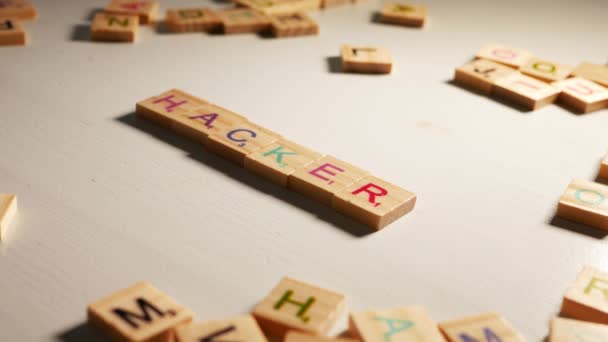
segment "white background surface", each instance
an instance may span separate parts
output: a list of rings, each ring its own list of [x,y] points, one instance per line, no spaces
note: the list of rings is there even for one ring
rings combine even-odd
[[[147,280],[194,310],[200,319],[224,318],[248,312],[285,274],[347,294],[351,309],[378,308],[415,304],[425,304],[438,321],[489,311],[501,312],[532,342],[547,335],[549,319],[558,311],[562,294],[585,263],[608,268],[606,239],[592,230],[559,220],[550,225],[558,198],[572,178],[595,179],[600,159],[607,150],[608,110],[579,117],[556,105],[529,114],[449,84],[454,68],[468,60],[484,43],[499,42],[530,50],[540,56],[571,65],[583,60],[606,63],[606,1],[426,1],[431,15],[427,28],[420,30],[372,23],[371,16],[380,5],[377,1],[314,13],[321,27],[321,36],[278,40],[249,35],[160,34],[144,26],[136,45],[92,43],[84,35],[91,10],[104,6],[105,1],[36,1],[41,17],[26,26],[31,41],[26,48],[0,48],[0,191],[19,194],[20,211],[8,239],[0,245],[0,341],[102,341],[101,337],[84,326],[86,304],[138,280]],[[294,193],[284,190],[208,153],[199,146],[133,116],[135,102],[175,86],[225,106],[308,147],[346,160],[417,193],[417,209],[377,234],[361,235],[368,229]],[[342,43],[375,44],[391,49],[396,63],[391,76],[342,75],[330,67]],[[203,1],[164,1],[162,7],[193,6]]]

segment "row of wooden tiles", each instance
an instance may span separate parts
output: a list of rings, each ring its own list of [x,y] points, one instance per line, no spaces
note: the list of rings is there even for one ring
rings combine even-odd
[[[248,120],[243,116],[185,92],[174,89],[137,103],[136,111],[139,116],[169,128],[182,135],[199,142],[209,151],[235,163],[279,185],[293,190],[320,202],[375,229],[380,229],[408,213],[415,207],[416,197],[413,193],[372,175],[370,172],[328,155],[317,152],[284,138],[279,134],[258,125]]]
[[[490,44],[482,48],[476,55],[477,59],[456,69],[454,77],[454,82],[486,95],[490,95],[513,102],[529,110],[535,110],[558,100],[564,105],[577,112],[585,113],[601,109],[608,108],[608,66],[594,64],[586,62],[581,63],[577,68],[538,58],[527,51],[494,44]]]

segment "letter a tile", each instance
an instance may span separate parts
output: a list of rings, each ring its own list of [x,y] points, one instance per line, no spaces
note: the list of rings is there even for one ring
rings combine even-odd
[[[560,198],[557,210],[557,216],[604,230],[608,230],[608,186],[585,180],[575,180],[570,183],[565,192]]]
[[[262,342],[268,342],[254,318],[250,315],[247,315],[231,319],[211,321],[185,325],[178,327],[176,333],[178,342],[210,342],[233,341]]]
[[[587,265],[578,276],[573,285],[569,287],[564,296],[561,311],[562,316],[590,322],[604,324],[608,324],[608,272],[604,272]]]
[[[141,282],[122,290],[89,305],[88,310],[88,322],[100,328],[116,341],[133,342],[131,341],[148,342],[172,341],[175,327],[181,324],[191,322],[194,314],[188,309],[178,304],[168,296],[145,282]]]
[[[477,341],[482,342],[525,342],[520,333],[515,330],[508,321],[499,315],[494,313],[488,313],[477,316],[439,323],[439,327],[449,342],[473,342]]]

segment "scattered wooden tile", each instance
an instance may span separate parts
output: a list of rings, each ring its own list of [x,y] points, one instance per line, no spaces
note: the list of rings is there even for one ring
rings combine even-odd
[[[445,342],[438,328],[437,323],[433,320],[428,312],[424,307],[416,306],[404,307],[382,310],[373,310],[351,313],[350,318],[349,331],[351,335],[364,342]]]
[[[587,62],[583,62],[574,69],[572,73],[575,76],[581,77],[595,82],[605,87],[608,87],[608,65],[603,65],[595,64]]]
[[[270,20],[267,15],[250,8],[238,8],[216,12],[221,21],[223,29],[225,34],[246,33],[258,33],[267,30],[270,26]]]
[[[28,20],[37,18],[37,11],[35,7],[31,4],[29,0],[0,0],[0,18],[12,18],[20,20]]]
[[[592,323],[564,318],[556,317],[551,322],[549,342],[565,342],[582,341],[580,342],[589,341],[589,342],[596,341],[598,342],[603,341],[608,341],[608,325]]]
[[[11,225],[17,212],[17,199],[16,195],[12,194],[0,194],[0,241],[5,240],[7,232]]]
[[[346,309],[346,298],[341,294],[327,290],[286,277],[273,289],[269,295],[254,308],[253,314],[263,329],[272,336],[283,337],[288,330],[297,330],[315,335],[326,335]]]
[[[181,324],[190,322],[193,318],[193,313],[188,309],[178,304],[168,296],[145,282],[140,282],[89,305],[87,311],[89,323],[93,324],[101,329],[114,339],[121,341],[171,341],[175,327]]]
[[[565,192],[560,198],[557,210],[557,216],[573,221],[589,225],[604,230],[608,230],[608,201],[606,200],[608,196],[608,186],[585,180],[574,180],[568,186]]]
[[[561,309],[561,316],[595,323],[608,324],[608,272],[601,271],[587,265],[582,271],[576,279],[573,285],[568,288],[564,296]]]
[[[599,177],[606,179],[608,179],[608,155],[606,155],[603,159],[601,163],[599,174]]]
[[[233,0],[239,5],[257,10],[268,15],[291,14],[315,10],[320,8],[322,0]]]
[[[267,146],[272,144],[282,137],[278,134],[249,122],[242,122],[216,133],[209,135],[206,141],[206,148],[211,152],[236,163],[241,166],[244,166],[245,156]]]
[[[151,121],[171,129],[177,117],[187,117],[190,112],[209,103],[202,99],[177,89],[172,89],[161,94],[136,103],[136,111],[137,115]]]
[[[556,100],[560,92],[559,90],[551,85],[528,76],[521,74],[518,72],[501,78],[495,81],[494,85],[493,94],[500,98],[510,101],[523,107],[530,110],[535,110],[552,103]]]
[[[500,63],[513,67],[517,68],[525,64],[529,59],[533,57],[531,53],[525,50],[507,47],[499,45],[494,44],[490,44],[485,46],[477,53],[476,57],[479,58],[491,60]]]
[[[424,25],[427,14],[427,10],[425,6],[421,5],[411,5],[402,3],[390,2],[384,4],[379,16],[380,21],[384,23],[394,24],[406,26],[421,27]]]
[[[139,23],[143,25],[152,24],[157,17],[159,6],[159,2],[155,0],[112,0],[110,4],[105,9],[106,12],[112,14],[135,15],[139,16]]]
[[[478,341],[491,341],[514,342],[523,342],[524,340],[520,333],[515,330],[504,318],[497,314],[493,313],[488,313],[477,316],[439,323],[439,327],[449,342]]]
[[[354,1],[351,0],[322,0],[321,3],[320,7],[325,9],[330,8],[342,6],[350,4]]]
[[[250,315],[246,315],[231,319],[210,321],[193,324],[183,325],[177,328],[176,334],[178,342],[201,342],[226,341],[268,342],[254,318]]]
[[[359,342],[358,340],[347,338],[330,338],[319,336],[314,336],[309,334],[296,331],[292,330],[287,333],[283,342]]]
[[[169,31],[177,33],[188,32],[198,32],[213,31],[220,27],[221,21],[219,17],[211,10],[207,8],[185,8],[181,9],[169,9],[166,13],[165,23]]]
[[[123,15],[102,13],[95,14],[91,28],[91,40],[98,41],[130,42],[135,42],[139,24],[138,16],[132,15]]]
[[[492,92],[494,87],[494,83],[499,79],[517,72],[517,71],[504,65],[489,60],[477,59],[462,66],[456,69],[454,77],[454,82],[484,95],[490,95]]]
[[[381,229],[413,210],[416,200],[416,195],[406,190],[395,185],[373,176],[368,176],[352,184],[334,195],[332,205],[334,209],[371,227],[377,230]]]
[[[218,133],[218,134],[235,125],[247,121],[245,117],[214,104],[207,103],[189,112],[180,111],[176,112],[172,128],[179,134],[200,142],[206,145],[207,137],[211,134]]]
[[[392,68],[392,58],[390,52],[386,49],[379,47],[362,47],[356,46],[344,45],[341,47],[342,69],[345,72],[376,73],[390,73]]]
[[[369,175],[369,172],[354,166],[331,156],[326,156],[304,167],[298,169],[289,177],[288,184],[289,188],[310,198],[331,206],[334,195],[348,186],[360,180]]]
[[[538,58],[532,57],[525,62],[519,69],[523,74],[539,79],[542,81],[549,82],[557,81],[566,79],[572,72],[574,68],[572,66],[560,64]]]
[[[586,113],[601,109],[608,108],[608,89],[592,81],[580,77],[576,77],[552,83],[552,85],[561,90],[558,100],[566,106],[571,108],[578,112]]]
[[[0,18],[0,46],[22,45],[26,45],[26,35],[20,24],[16,19],[12,18]]]
[[[294,36],[317,35],[319,32],[319,27],[317,23],[304,13],[300,12],[301,13],[272,15],[270,16],[271,28],[272,32],[275,37],[289,37]]]

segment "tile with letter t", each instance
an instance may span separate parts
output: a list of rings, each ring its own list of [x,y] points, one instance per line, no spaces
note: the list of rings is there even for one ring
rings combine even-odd
[[[587,62],[583,62],[576,67],[573,71],[573,75],[587,79],[595,82],[605,87],[608,87],[608,65],[595,64]]]
[[[389,2],[384,4],[379,17],[380,21],[384,23],[394,24],[406,26],[421,27],[424,25],[427,14],[426,6],[420,5],[410,5],[402,3]]]
[[[222,24],[223,29],[225,34],[246,33],[258,33],[264,31],[270,27],[270,20],[267,15],[264,14],[253,9],[245,8],[237,8],[216,12]]]
[[[35,7],[31,4],[29,0],[0,0],[0,17],[8,17],[17,19],[22,20],[26,20],[35,19],[37,16],[37,11]]]
[[[285,14],[271,15],[270,18],[272,34],[276,37],[289,37],[311,35],[315,35],[319,33],[319,25],[305,13],[301,12],[302,13]]]
[[[253,314],[264,331],[273,336],[282,338],[288,330],[296,330],[319,336],[326,335],[346,309],[346,300],[344,295],[304,283],[300,281],[285,277],[280,282],[253,310]]]
[[[389,50],[379,47],[342,45],[341,49],[342,71],[347,72],[372,73],[386,74],[391,72],[392,68],[392,58]]]
[[[236,341],[259,342],[268,342],[254,318],[249,314],[244,316],[222,320],[209,321],[184,325],[179,326],[176,331],[177,342],[203,342]]]
[[[592,81],[578,77],[574,77],[562,81],[554,82],[552,85],[562,91],[557,100],[566,106],[580,113],[586,113],[601,109],[608,108],[608,89]]]
[[[566,79],[573,71],[573,67],[537,58],[529,58],[519,69],[522,73],[546,82],[552,82]]]
[[[568,288],[564,296],[561,309],[561,316],[595,323],[608,324],[608,272],[601,271],[592,267],[587,266],[580,272],[573,285]]]
[[[349,331],[351,335],[365,342],[445,342],[438,328],[438,326],[424,307],[416,306],[404,307],[380,310],[371,310],[351,313],[350,318]]]
[[[87,311],[89,323],[101,329],[116,341],[139,341],[143,342],[172,341],[177,326],[189,322],[193,319],[193,313],[188,309],[178,304],[170,297],[145,282],[140,282],[89,305]]]
[[[17,213],[17,199],[16,195],[12,194],[0,194],[0,241],[5,240],[7,232],[11,225]]]
[[[309,334],[296,331],[289,331],[282,342],[359,342],[358,340],[347,338],[331,338],[319,336],[314,336]]]
[[[110,4],[105,7],[105,12],[113,14],[136,15],[139,17],[139,23],[144,25],[153,23],[158,14],[159,2],[155,0],[112,0]]]
[[[209,151],[235,163],[244,167],[245,156],[267,146],[272,144],[281,138],[279,134],[249,122],[242,122],[213,134],[208,136],[205,146]]]
[[[139,24],[139,17],[132,15],[123,15],[102,13],[95,14],[91,28],[91,40],[96,41],[130,42],[135,42]]]
[[[439,327],[449,342],[495,341],[508,342],[525,342],[520,333],[507,321],[499,315],[494,313],[481,314],[482,315],[444,322],[439,323]]]
[[[573,180],[568,186],[566,190],[559,200],[557,211],[557,216],[576,222],[584,224],[604,230],[608,230],[608,186],[585,180]]]
[[[462,66],[456,69],[454,76],[454,82],[473,91],[489,96],[492,92],[494,87],[494,83],[499,79],[517,72],[517,71],[502,64],[487,60],[481,59],[477,59]]]
[[[172,128],[174,123],[178,117],[187,117],[188,113],[208,103],[207,101],[177,89],[172,89],[161,94],[136,103],[136,111],[137,115],[146,119],[157,123],[168,128]]]
[[[221,25],[221,22],[219,18],[214,12],[207,8],[186,8],[182,9],[167,9],[165,22],[167,27],[170,31],[175,33],[188,32],[196,32],[213,31]]]
[[[563,318],[558,317],[551,320],[550,334],[548,342],[569,342],[578,341],[583,342],[588,341],[590,342],[597,341],[595,342],[608,341],[608,326],[603,324],[599,324]]]
[[[533,57],[531,53],[525,50],[514,48],[493,44],[490,44],[483,47],[476,55],[477,58],[480,58],[490,60],[507,65],[508,66],[517,68],[525,64],[529,59]]]
[[[26,45],[26,35],[20,24],[16,19],[12,18],[0,18],[0,46],[21,45]]]
[[[535,110],[552,103],[556,100],[560,92],[556,87],[536,79],[517,72],[499,79],[494,84],[493,95],[501,99],[507,100],[528,110]]]

